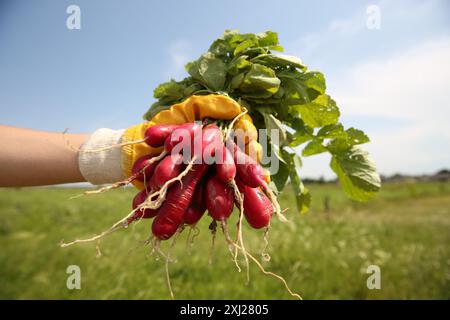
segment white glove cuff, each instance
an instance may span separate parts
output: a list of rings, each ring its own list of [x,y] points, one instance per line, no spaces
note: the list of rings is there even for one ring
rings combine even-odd
[[[81,147],[78,158],[80,171],[84,178],[89,182],[96,185],[117,182],[125,179],[122,168],[122,154],[121,152],[122,148],[116,147],[105,150],[93,152],[89,152],[89,150],[97,150],[121,143],[122,137],[125,130],[113,130],[105,128],[102,128],[95,131]]]

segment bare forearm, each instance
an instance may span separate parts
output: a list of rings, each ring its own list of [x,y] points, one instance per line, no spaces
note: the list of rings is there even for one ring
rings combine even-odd
[[[4,126],[0,126],[0,187],[27,186],[45,185],[85,181],[79,170],[78,161],[78,154],[77,150],[88,137],[88,135],[80,134],[70,134],[54,133]],[[66,142],[70,141],[70,146]]]

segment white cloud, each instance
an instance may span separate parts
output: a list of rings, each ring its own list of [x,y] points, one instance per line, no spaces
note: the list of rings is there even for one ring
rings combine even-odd
[[[333,79],[334,95],[341,105],[345,106],[344,112],[357,115],[373,115],[402,118],[438,123],[446,122],[450,117],[450,92],[449,88],[450,80],[450,36],[427,41],[402,52],[393,55],[388,59],[371,61],[354,66],[348,73],[339,76],[339,80]]]
[[[433,172],[445,166],[450,166],[450,124],[450,36],[427,41],[402,52],[393,55],[389,58],[376,60],[356,65],[346,73],[339,75],[339,79],[331,78],[331,93],[341,107],[342,113],[357,119],[358,116],[369,117],[376,119],[393,119],[402,120],[407,124],[397,128],[383,128],[384,124],[379,122],[379,130],[371,134],[371,143],[367,145],[378,165],[381,172],[390,174],[396,172],[418,173],[427,172]]]
[[[173,78],[177,80],[180,80],[186,76],[187,74],[184,68],[185,64],[190,61],[194,59],[194,51],[192,46],[187,40],[180,39],[171,43],[168,48],[169,64],[164,73],[164,78]]]
[[[340,106],[342,113],[354,119],[353,125],[358,126],[358,117],[373,119],[380,122],[376,131],[370,134],[371,142],[365,146],[377,163],[380,173],[391,174],[396,172],[411,173],[431,173],[450,165],[450,37],[443,37],[424,42],[401,52],[397,53],[386,59],[378,59],[357,64],[335,77],[329,77],[329,90]],[[317,177],[323,175],[330,178],[334,174],[327,168],[329,157],[323,156],[317,159],[312,157],[305,160],[305,175]],[[386,126],[380,119],[391,119],[403,124],[397,128]]]
[[[365,146],[371,153],[382,173],[391,174],[396,172],[413,173],[433,172],[444,167],[450,167],[450,127],[448,123],[450,119],[450,38],[444,29],[437,27],[442,21],[443,13],[448,5],[445,1],[436,0],[427,2],[391,1],[381,1],[377,3],[381,9],[381,31],[371,31],[366,28],[366,12],[363,6],[347,17],[333,19],[323,30],[305,36],[292,43],[288,50],[299,56],[313,67],[319,66],[326,75],[329,93],[336,99],[343,115],[352,119],[352,125],[359,127],[369,133],[372,142]],[[317,177],[323,175],[330,177],[334,175],[327,167],[329,156],[305,158],[304,175]],[[364,49],[364,45],[373,48],[373,44],[368,43],[369,35],[375,35],[378,43],[386,49],[373,52]],[[380,123],[373,124],[379,128],[371,132],[370,128],[363,128],[368,118]],[[416,34],[422,30],[431,30],[436,27],[437,32]],[[353,60],[340,61],[348,53]],[[389,121],[387,126],[382,119]]]

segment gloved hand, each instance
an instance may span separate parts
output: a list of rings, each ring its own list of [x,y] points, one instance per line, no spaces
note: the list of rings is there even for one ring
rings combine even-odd
[[[150,120],[130,127],[125,130],[98,129],[82,147],[79,158],[80,170],[86,180],[94,184],[105,184],[123,180],[131,175],[132,167],[135,161],[144,155],[156,156],[163,150],[160,148],[153,148],[144,143],[127,145],[120,148],[113,148],[98,152],[84,152],[82,151],[104,148],[116,144],[143,140],[145,132],[149,127],[158,124],[181,124],[209,118],[220,120],[232,120],[242,112],[240,105],[233,99],[223,95],[212,94],[203,96],[192,96],[180,103],[174,105],[167,110],[161,111]],[[258,134],[250,116],[246,114],[242,116],[236,121],[234,128],[247,132],[246,147],[246,152],[255,155],[259,162],[261,154],[261,147],[257,141]],[[143,183],[136,180],[132,183],[139,189],[144,189]]]

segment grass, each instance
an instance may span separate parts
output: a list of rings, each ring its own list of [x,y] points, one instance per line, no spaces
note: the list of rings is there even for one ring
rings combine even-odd
[[[302,218],[292,209],[287,212],[292,223],[284,225],[273,219],[270,235],[271,261],[264,263],[265,268],[284,276],[292,289],[307,299],[450,299],[450,185],[443,183],[423,183],[419,184],[387,184],[375,200],[365,204],[350,202],[336,185],[312,185],[313,205],[311,212]],[[103,230],[128,212],[134,191],[130,189],[118,190],[105,194],[71,200],[67,199],[81,190],[49,188],[25,188],[21,189],[0,189],[0,299],[169,299],[164,273],[164,261],[149,255],[150,248],[138,244],[149,236],[151,221],[146,220],[106,238],[101,243],[102,256],[97,259],[95,244],[84,244],[62,249],[58,245],[62,238],[68,241],[76,238],[90,236]],[[238,273],[225,246],[222,234],[218,233],[212,264],[208,263],[210,253],[211,237],[208,228],[209,219],[204,217],[199,225],[200,232],[191,249],[186,248],[186,230],[177,241],[172,254],[177,260],[169,266],[175,297],[182,299],[291,299],[280,282],[259,272],[255,264],[251,264],[251,282],[245,286],[245,272]],[[260,257],[263,236],[262,232],[245,228],[244,233],[247,246],[255,256]],[[69,290],[66,286],[67,276],[66,270],[69,265],[78,265],[81,269],[81,290]],[[373,263],[381,268],[381,290],[368,290],[366,268]],[[281,206],[294,208],[295,202],[288,191],[281,195]],[[230,224],[234,236],[235,214]],[[168,243],[162,246],[167,251]]]

